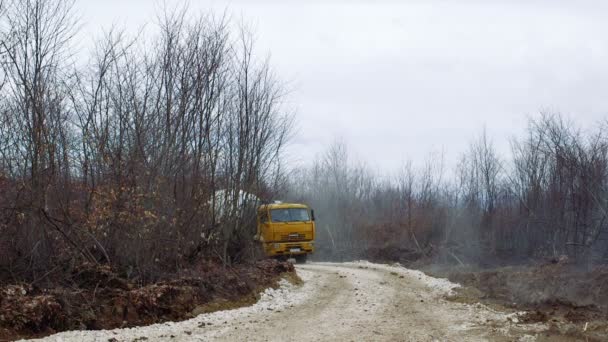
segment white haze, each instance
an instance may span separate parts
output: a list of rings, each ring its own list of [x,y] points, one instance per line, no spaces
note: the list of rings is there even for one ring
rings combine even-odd
[[[559,111],[583,127],[591,127],[605,118],[608,111],[608,23],[605,19],[608,6],[600,1],[372,1],[268,1],[190,1],[191,12],[214,10],[220,13],[225,11],[253,26],[257,34],[257,49],[263,55],[269,54],[272,67],[289,89],[286,106],[297,113],[297,131],[289,148],[291,164],[306,163],[338,137],[344,140],[360,159],[381,170],[393,170],[409,159],[422,162],[431,151],[444,151],[448,163],[453,162],[484,127],[502,153],[509,152],[509,138],[523,133],[527,116],[535,116],[540,110]],[[76,7],[82,15],[83,31],[79,37],[84,47],[95,36],[114,24],[135,34],[146,21],[152,28],[155,16],[162,3],[148,0],[113,0],[99,1],[77,0]],[[179,5],[182,1],[165,0],[168,9]]]

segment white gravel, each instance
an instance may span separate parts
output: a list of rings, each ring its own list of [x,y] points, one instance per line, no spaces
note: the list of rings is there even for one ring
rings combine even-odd
[[[298,274],[304,281],[303,285],[296,286],[282,280],[278,289],[267,289],[255,305],[238,309],[205,314],[184,322],[158,324],[139,328],[104,331],[78,331],[61,333],[41,340],[62,342],[91,341],[330,341],[472,341],[517,340],[533,341],[538,331],[542,331],[545,327],[518,324],[516,314],[498,311],[481,304],[461,304],[446,300],[446,296],[452,294],[459,285],[444,279],[433,278],[421,272],[407,269],[399,265],[383,265],[360,261],[348,263],[313,263],[296,267]]]
[[[461,285],[450,281],[448,279],[431,277],[420,271],[416,270],[408,269],[397,263],[391,265],[377,264],[364,260],[354,262],[354,264],[375,269],[384,270],[388,272],[395,272],[401,275],[409,277],[416,278],[430,289],[436,295],[454,295],[454,289],[461,287]]]
[[[227,326],[228,322],[238,319],[254,317],[259,314],[271,311],[279,311],[292,306],[300,304],[310,295],[311,291],[293,291],[297,287],[286,280],[282,279],[277,289],[269,288],[262,293],[258,302],[252,306],[200,315],[192,319],[180,322],[170,322],[141,327],[109,330],[103,331],[73,331],[56,334],[36,341],[59,342],[100,341],[106,342],[115,339],[119,341],[130,341],[138,339],[142,341],[150,341],[159,340],[186,341],[209,340],[232,328]]]

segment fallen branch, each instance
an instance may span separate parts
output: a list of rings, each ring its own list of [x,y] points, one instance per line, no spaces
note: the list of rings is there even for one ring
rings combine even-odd
[[[454,258],[461,266],[465,266],[465,265],[453,252],[449,251],[448,250],[448,254]]]

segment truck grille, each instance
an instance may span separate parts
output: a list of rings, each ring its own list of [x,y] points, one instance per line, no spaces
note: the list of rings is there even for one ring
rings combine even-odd
[[[302,240],[305,238],[305,234],[292,233],[292,234],[281,235],[281,240],[285,241],[286,240]]]

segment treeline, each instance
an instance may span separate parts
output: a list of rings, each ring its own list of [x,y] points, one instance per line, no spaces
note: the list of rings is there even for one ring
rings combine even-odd
[[[267,62],[255,57],[253,36],[228,18],[211,15],[191,16],[187,9],[159,14],[155,34],[151,37],[142,32],[133,37],[115,28],[96,41],[87,63],[80,63],[82,52],[74,48],[74,37],[78,27],[72,0],[14,0],[3,3],[0,22],[0,280],[41,282],[53,275],[68,272],[80,262],[107,264],[129,277],[145,282],[165,272],[174,272],[202,255],[219,258],[226,262],[242,259],[252,235],[252,218],[241,210],[241,191],[271,197],[281,172],[280,156],[290,128],[290,117],[281,110],[282,88],[273,75]]]
[[[581,262],[608,262],[608,138],[605,125],[600,125],[593,131],[582,131],[559,115],[542,114],[538,118],[530,119],[525,136],[512,142],[512,156],[499,156],[485,132],[461,156],[457,167],[448,169],[440,156],[432,156],[422,168],[414,168],[410,162],[394,177],[382,178],[370,171],[366,165],[349,162],[347,148],[341,143],[336,143],[310,168],[296,176],[291,184],[291,196],[295,199],[309,202],[317,211],[320,258],[371,258],[412,261],[421,258],[437,258],[444,262],[494,264],[527,262],[531,260],[567,258]]]

